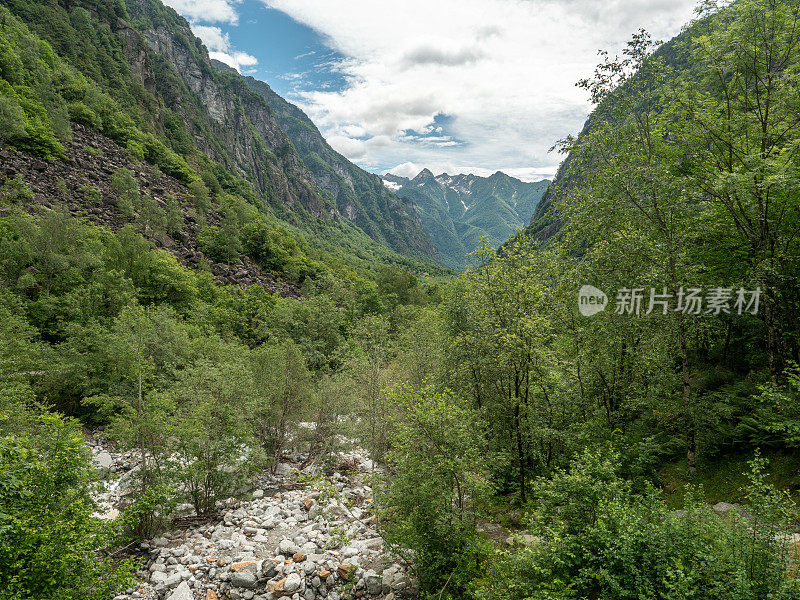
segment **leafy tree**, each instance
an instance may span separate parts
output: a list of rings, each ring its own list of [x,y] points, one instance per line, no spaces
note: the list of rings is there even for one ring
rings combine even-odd
[[[41,412],[32,418],[32,427],[0,436],[0,529],[3,533],[0,543],[0,598],[9,599],[25,598],[102,600],[117,593],[132,582],[132,562],[127,560],[116,563],[108,552],[112,549],[113,533],[105,523],[92,516],[95,509],[89,495],[89,485],[93,474],[81,434],[75,424],[56,414]],[[0,420],[4,426],[9,416],[1,413]]]
[[[470,581],[479,574],[479,563],[485,552],[475,528],[479,517],[477,509],[490,491],[484,443],[481,438],[480,415],[461,403],[449,392],[439,393],[429,386],[416,391],[402,385],[392,389],[388,398],[393,414],[390,433],[391,448],[386,457],[390,471],[380,488],[377,498],[382,508],[381,527],[386,540],[399,554],[413,552],[415,570],[423,590],[444,597],[461,597],[471,586]]]

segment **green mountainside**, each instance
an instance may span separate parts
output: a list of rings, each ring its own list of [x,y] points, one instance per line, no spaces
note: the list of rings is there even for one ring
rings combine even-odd
[[[442,175],[434,176],[427,168],[412,179],[389,174],[382,178],[399,196],[413,200],[421,215],[423,224],[439,251],[445,264],[454,268],[462,268],[466,265],[465,256],[476,248],[485,235],[493,246],[499,246],[527,224],[550,184],[546,180],[533,183],[522,182],[499,171],[488,177],[480,177],[472,174]]]
[[[382,242],[404,255],[426,257],[437,256],[437,250],[424,230],[415,206],[408,200],[396,196],[383,186],[379,177],[363,170],[332,149],[309,118],[303,111],[274,92],[268,84],[247,76],[245,80],[250,90],[262,97],[274,112],[282,128],[289,136],[307,168],[312,172],[320,190],[331,195],[340,214],[355,224],[372,238]],[[229,69],[222,63],[212,61],[218,68]]]
[[[1,102],[12,123],[0,136],[16,147],[50,160],[63,156],[63,143],[71,138],[69,121],[81,124],[112,139],[137,158],[145,160],[187,185],[202,186],[215,198],[220,194],[232,194],[256,208],[259,213],[279,220],[319,250],[368,267],[377,262],[402,264],[422,272],[436,272],[435,252],[426,233],[415,223],[413,207],[386,202],[385,218],[396,216],[405,229],[392,240],[404,255],[371,238],[341,215],[332,197],[322,191],[264,98],[250,91],[243,77],[211,66],[206,50],[182,17],[156,0],[131,0],[127,2],[37,2],[14,0],[4,3],[4,35]],[[424,263],[406,256],[420,257]]]

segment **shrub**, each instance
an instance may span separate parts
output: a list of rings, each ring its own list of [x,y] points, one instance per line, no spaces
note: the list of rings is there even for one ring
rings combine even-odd
[[[490,490],[482,441],[480,437],[480,416],[463,405],[449,392],[439,393],[429,386],[416,391],[407,386],[400,386],[390,393],[388,403],[392,410],[390,444],[387,460],[391,472],[380,487],[377,498],[382,508],[381,522],[385,539],[398,552],[412,551],[414,567],[423,591],[440,593],[440,597],[463,597],[479,574],[481,561],[487,550],[475,530],[479,515],[475,510]]]
[[[723,519],[689,493],[683,512],[670,513],[655,490],[640,494],[632,493],[630,483],[620,478],[620,457],[612,452],[587,452],[575,462],[571,471],[557,473],[552,480],[540,480],[535,489],[539,502],[534,521],[539,539],[519,553],[500,555],[488,579],[476,589],[475,596],[489,600],[555,600],[579,598],[618,600],[633,598],[701,598],[709,600],[784,598],[800,598],[800,582],[791,577],[797,566],[797,556],[790,556],[786,538],[779,533],[788,530],[790,523],[787,501],[763,483],[763,461],[757,457],[752,463],[746,518]]]
[[[23,202],[33,200],[33,194],[21,174],[17,174],[12,178],[5,179],[0,186],[0,203],[13,205]]]
[[[14,599],[21,598],[80,600],[99,600],[112,597],[132,581],[131,562],[124,561],[116,565],[101,551],[109,549],[112,537],[107,525],[92,516],[94,506],[89,496],[89,485],[92,473],[86,448],[78,428],[64,418],[54,414],[42,413],[34,419],[35,425],[29,432],[17,432],[0,437],[0,590],[0,598]]]
[[[220,228],[216,227],[206,227],[199,232],[197,236],[198,245],[202,252],[215,260],[229,264],[237,261],[242,246],[236,231],[225,227]]]

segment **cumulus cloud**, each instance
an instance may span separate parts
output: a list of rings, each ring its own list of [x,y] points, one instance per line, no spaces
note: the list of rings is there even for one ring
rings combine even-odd
[[[575,87],[575,81],[592,73],[600,47],[618,52],[636,29],[646,27],[658,40],[674,36],[691,17],[695,0],[511,0],[408,0],[399,4],[390,0],[261,0],[315,30],[345,59],[327,67],[340,71],[347,83],[343,88],[299,92],[298,100],[336,149],[363,165],[415,165],[469,170],[491,173],[500,169],[528,179],[552,175],[561,157],[547,153],[555,141],[579,130],[591,107],[585,93]],[[431,136],[434,127],[445,119],[444,129]]]
[[[165,4],[173,8],[178,12],[191,21],[200,21],[212,23],[221,23],[238,24],[238,13],[235,6],[240,0],[164,0]]]
[[[222,31],[220,27],[212,26],[197,25],[193,24],[191,27],[192,31],[205,45],[209,51],[226,52],[231,49],[231,45],[229,35]]]
[[[224,63],[240,72],[249,73],[254,71],[247,69],[243,69],[243,67],[251,67],[258,64],[257,58],[247,53],[238,51],[229,52],[209,51],[209,57]]]
[[[258,64],[257,58],[247,53],[235,50],[232,46],[228,33],[222,31],[221,27],[192,24],[191,27],[193,32],[205,45],[209,51],[209,57],[220,61],[230,66],[240,72],[250,72],[242,67],[252,67]]]

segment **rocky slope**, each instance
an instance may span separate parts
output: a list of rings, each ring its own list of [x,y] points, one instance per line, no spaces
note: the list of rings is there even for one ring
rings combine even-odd
[[[471,174],[448,175],[444,173],[437,176],[425,169],[412,179],[389,174],[383,176],[384,183],[400,196],[413,200],[421,213],[423,224],[433,239],[445,263],[455,268],[463,268],[465,264],[465,255],[474,250],[485,235],[493,246],[499,246],[528,223],[536,207],[547,189],[549,182],[545,180],[533,183],[522,182],[499,171],[489,177],[481,177]]]
[[[270,292],[280,291],[282,295],[297,295],[295,289],[275,279],[245,257],[240,258],[236,264],[221,263],[203,254],[197,246],[197,232],[205,225],[219,225],[220,216],[212,209],[203,220],[191,208],[191,193],[174,178],[155,171],[150,165],[134,159],[112,141],[79,125],[74,125],[72,142],[67,143],[67,159],[58,161],[33,159],[11,147],[0,145],[0,179],[21,175],[33,193],[33,198],[26,202],[26,209],[33,212],[63,205],[71,215],[87,218],[95,224],[104,226],[116,231],[133,220],[124,216],[118,208],[119,197],[110,184],[114,172],[122,168],[129,169],[134,175],[143,194],[150,194],[163,209],[169,196],[179,201],[185,226],[179,236],[148,236],[151,242],[170,253],[183,265],[193,268],[205,265],[211,270],[217,283],[232,285],[260,285]]]

